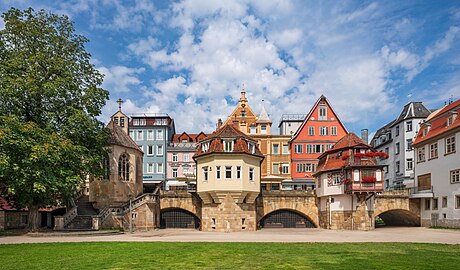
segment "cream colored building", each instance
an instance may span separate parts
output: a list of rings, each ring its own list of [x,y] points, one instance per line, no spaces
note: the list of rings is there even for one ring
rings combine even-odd
[[[257,145],[257,141],[246,135],[230,124],[222,126],[210,136],[200,142],[194,158],[197,165],[197,192],[202,200],[202,210],[201,230],[206,231],[256,231],[256,199],[260,192],[261,163],[264,158]]]

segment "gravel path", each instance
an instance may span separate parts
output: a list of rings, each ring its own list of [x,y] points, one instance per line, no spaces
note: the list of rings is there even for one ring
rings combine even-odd
[[[176,229],[169,229],[146,232],[129,233],[112,235],[68,235],[62,236],[62,234],[56,235],[52,233],[38,235],[31,235],[0,237],[0,244],[37,243],[60,242],[108,242],[112,241],[149,242],[254,242],[407,242],[430,243],[460,244],[460,230],[434,229],[415,227],[389,227],[387,228],[381,228],[371,231],[339,231],[319,229],[265,229],[254,232],[239,232],[231,233],[203,232],[194,230]]]

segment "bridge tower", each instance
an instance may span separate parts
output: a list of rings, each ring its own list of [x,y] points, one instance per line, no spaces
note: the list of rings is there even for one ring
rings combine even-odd
[[[349,133],[341,139],[329,150],[322,154],[319,158],[318,170],[315,174],[317,185],[317,193],[319,204],[319,217],[320,227],[331,229],[364,230],[369,230],[374,228],[373,219],[374,195],[383,191],[383,170],[384,165],[379,165],[377,159],[389,157],[384,153],[378,152],[369,145],[363,141],[353,133]]]
[[[223,125],[207,138],[199,142],[198,148],[194,158],[197,165],[197,193],[202,199],[202,210],[201,230],[206,231],[256,231],[256,205],[255,201],[260,192],[260,168],[264,157],[257,145],[257,141],[253,139],[238,129],[236,125],[227,124]]]

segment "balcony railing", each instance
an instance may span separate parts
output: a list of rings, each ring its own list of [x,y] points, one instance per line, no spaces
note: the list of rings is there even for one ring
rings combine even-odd
[[[430,187],[414,187],[410,188],[410,194],[428,193],[432,193],[433,191],[433,186],[428,186]]]
[[[383,182],[379,181],[381,182],[366,183],[360,182],[353,182],[345,184],[345,191],[346,193],[359,192],[382,192],[384,189]]]

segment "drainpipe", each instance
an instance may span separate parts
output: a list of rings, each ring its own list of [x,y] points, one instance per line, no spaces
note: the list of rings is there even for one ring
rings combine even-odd
[[[332,214],[331,207],[332,199],[330,195],[328,199],[329,203],[329,229],[331,229],[332,219]]]
[[[354,203],[354,195],[352,192],[351,205],[351,228],[353,232],[354,228],[354,210],[353,210],[354,205],[353,201]]]

